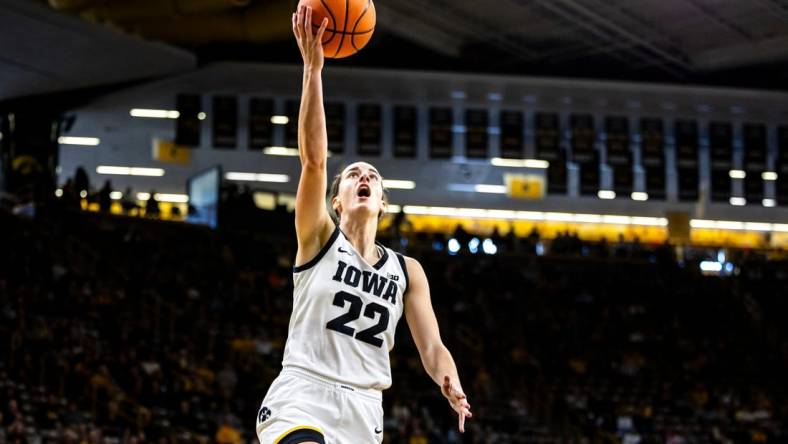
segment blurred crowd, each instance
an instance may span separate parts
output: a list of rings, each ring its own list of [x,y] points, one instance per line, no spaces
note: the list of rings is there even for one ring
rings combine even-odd
[[[448,240],[418,235],[405,242],[399,232],[388,233],[383,240],[421,260],[430,280],[433,302],[445,342],[454,355],[475,414],[460,436],[455,417],[424,370],[404,322],[392,353],[393,387],[384,394],[385,442],[393,444],[505,443],[788,443],[788,264],[749,255],[740,256],[736,274],[726,277],[703,277],[697,267],[677,260],[668,247],[623,243],[602,247],[581,242],[568,233],[549,244],[535,232],[526,239],[495,237],[501,249],[494,255],[473,254],[464,248],[450,256],[439,244]],[[211,230],[184,224],[51,208],[28,220],[0,213],[0,443],[167,443],[184,442],[253,443],[256,410],[280,367],[291,307],[294,236],[285,212],[272,212],[266,230]]]

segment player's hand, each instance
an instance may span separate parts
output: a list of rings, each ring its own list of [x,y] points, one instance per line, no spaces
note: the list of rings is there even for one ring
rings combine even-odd
[[[459,422],[458,427],[460,432],[464,433],[465,418],[471,418],[472,414],[470,411],[471,405],[467,402],[467,398],[462,390],[458,382],[454,380],[447,375],[445,375],[443,384],[441,388],[441,392],[447,399],[451,407],[458,415]]]
[[[312,31],[312,9],[304,5],[299,5],[297,11],[292,17],[292,25],[294,34],[304,62],[305,69],[319,70],[323,68],[324,60],[322,41],[323,35],[328,24],[328,19],[324,18],[322,23],[316,34]]]

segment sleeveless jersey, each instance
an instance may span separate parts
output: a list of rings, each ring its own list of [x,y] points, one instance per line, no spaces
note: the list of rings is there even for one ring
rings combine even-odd
[[[391,385],[389,352],[394,346],[396,326],[403,312],[403,304],[408,282],[407,270],[403,256],[376,242],[381,256],[377,263],[370,265],[360,256],[341,230],[337,227],[326,244],[312,260],[293,269],[294,289],[293,307],[282,366],[299,367],[335,381],[353,386],[383,390]]]

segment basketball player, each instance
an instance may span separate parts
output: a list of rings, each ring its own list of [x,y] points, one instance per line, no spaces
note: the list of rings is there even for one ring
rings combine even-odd
[[[464,432],[465,419],[472,416],[451,355],[441,340],[424,271],[417,261],[394,252],[375,241],[379,218],[387,209],[387,196],[380,173],[371,164],[359,162],[349,165],[332,181],[330,202],[333,219],[329,216],[325,199],[327,179],[327,137],[322,95],[321,75],[324,59],[321,40],[328,23],[325,19],[315,34],[311,28],[311,9],[300,6],[292,20],[293,30],[303,58],[304,68],[298,139],[302,170],[297,192],[295,216],[298,247],[294,270],[294,300],[282,370],[269,389],[257,416],[256,432],[262,444],[361,444],[382,442],[383,416],[381,391],[391,386],[389,352],[393,346],[397,322],[404,312],[425,369],[459,417],[459,431]]]

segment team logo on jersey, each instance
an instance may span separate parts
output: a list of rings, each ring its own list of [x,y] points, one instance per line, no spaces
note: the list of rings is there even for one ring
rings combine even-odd
[[[368,294],[384,299],[396,305],[396,297],[398,288],[394,281],[381,275],[368,270],[362,270],[352,265],[346,263],[340,260],[337,265],[337,269],[331,280],[342,282],[352,287],[357,288]]]
[[[348,254],[348,255],[353,256],[353,253],[350,251],[343,249],[345,248],[339,247],[338,250],[338,252]]]
[[[271,415],[271,411],[268,407],[264,406],[260,409],[260,410],[258,414],[258,424],[262,423],[268,419]]]

